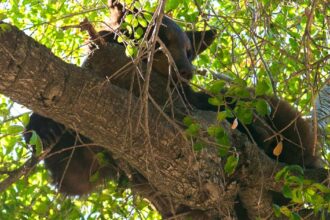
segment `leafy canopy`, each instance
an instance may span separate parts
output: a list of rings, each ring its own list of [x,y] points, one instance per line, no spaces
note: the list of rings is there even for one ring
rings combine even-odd
[[[258,95],[275,93],[292,103],[305,115],[309,115],[318,90],[324,83],[330,68],[329,61],[330,24],[328,20],[330,11],[326,0],[318,1],[314,6],[310,0],[287,1],[270,0],[252,1],[209,0],[184,1],[168,0],[165,9],[184,29],[218,29],[218,35],[214,44],[196,59],[195,64],[199,69],[207,69],[205,76],[197,75],[194,79],[195,83],[204,86],[211,91],[218,89],[217,85],[222,83],[215,80],[213,73],[220,73],[231,77],[236,83],[235,85],[255,87]],[[114,183],[108,183],[105,189],[84,198],[65,198],[55,193],[53,188],[49,183],[49,176],[40,163],[30,175],[19,180],[0,195],[0,219],[92,219],[96,218],[113,219],[154,219],[159,217],[142,198],[133,196],[130,191],[119,191]],[[34,0],[10,0],[0,3],[0,19],[15,25],[41,43],[51,48],[52,52],[66,61],[79,65],[84,61],[87,34],[75,28],[64,30],[60,27],[79,24],[86,16],[99,31],[106,22],[108,15],[106,1],[94,0],[90,1],[84,0],[73,1],[57,0],[40,1]],[[14,170],[22,166],[31,155],[31,151],[22,140],[23,126],[28,122],[28,114],[4,96],[0,96],[0,173],[0,182],[8,176],[8,171]],[[249,122],[251,111],[246,109],[252,108],[263,114],[267,114],[267,105],[259,100],[249,104],[243,103],[236,113]],[[218,142],[224,147],[219,150],[220,157],[228,154],[228,141],[222,129],[216,126],[208,129],[210,135],[216,137]],[[225,168],[228,173],[233,173],[238,159],[232,152],[228,157],[228,162]],[[154,1],[141,1],[134,7],[140,7],[147,11],[153,11],[158,3]],[[191,136],[199,132],[198,124],[191,121],[187,125]],[[227,113],[219,113],[218,120],[223,120]],[[195,149],[200,150],[203,143],[195,143]],[[244,95],[244,90],[240,89],[237,94]],[[221,99],[209,100],[217,104]],[[298,201],[302,198],[294,194],[294,198]],[[287,190],[287,194],[298,192]],[[135,22],[132,18],[127,22]],[[131,56],[135,51],[129,52]],[[129,5],[131,1],[125,1]],[[135,33],[140,37],[141,33]]]

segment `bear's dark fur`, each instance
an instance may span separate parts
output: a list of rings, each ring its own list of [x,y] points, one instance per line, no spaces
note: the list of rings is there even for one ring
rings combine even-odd
[[[255,117],[252,123],[250,124],[243,125],[239,122],[237,129],[249,136],[251,140],[255,141],[258,146],[265,151],[268,156],[281,162],[288,164],[293,164],[300,165],[306,168],[318,168],[321,166],[318,154],[317,146],[314,146],[314,135],[312,127],[310,123],[302,118],[300,113],[287,102],[274,97],[266,97],[268,96],[262,98],[265,99],[271,108],[271,115],[264,117]],[[208,101],[211,96],[202,92],[195,92],[189,87],[185,87],[185,93],[189,103],[196,107],[198,109],[208,111],[225,111],[225,106],[232,110],[235,108],[236,103],[233,99],[233,97],[225,97],[225,104],[220,106],[211,105]],[[273,153],[274,149],[281,141],[283,148],[278,158]],[[235,117],[227,118],[230,123],[234,123]]]
[[[88,193],[101,181],[108,177],[113,178],[117,176],[117,166],[109,153],[105,152],[106,157],[109,158],[110,163],[106,164],[100,163],[96,155],[103,151],[101,147],[90,145],[92,143],[88,138],[84,137],[54,121],[34,113],[27,127],[27,131],[31,130],[35,130],[42,140],[44,149],[52,148],[51,153],[45,160],[46,167],[51,173],[55,183],[61,192],[68,194],[80,195]],[[286,102],[273,97],[266,97],[266,98],[272,109],[271,115],[262,119],[267,123],[255,118],[253,123],[245,126],[239,124],[238,129],[245,134],[250,135],[260,148],[264,150],[268,156],[275,158],[273,154],[273,150],[279,141],[283,141],[283,150],[279,157],[279,161],[289,164],[296,164],[308,167],[317,167],[318,157],[313,155],[314,150],[312,129],[308,122],[301,118],[300,114]],[[211,30],[202,32],[183,32],[179,26],[172,20],[165,16],[160,27],[158,36],[165,45],[172,56],[180,76],[174,77],[175,81],[180,81],[181,77],[187,80],[192,79],[194,68],[191,62],[196,56],[196,55],[204,50],[211,44],[215,37],[215,32]],[[187,82],[182,82],[183,86],[182,95],[186,102],[199,109],[210,111],[218,111],[219,107],[209,104],[208,100],[210,96],[202,92],[194,92]],[[160,51],[155,54],[154,58],[153,69],[159,73],[168,76],[169,66],[168,58]],[[106,42],[113,42],[114,35],[108,30],[104,30],[98,33],[104,38]],[[98,173],[99,178],[92,181],[94,173]],[[30,136],[30,132],[26,132],[26,139],[29,143]],[[234,108],[235,103],[231,103],[229,107]],[[220,106],[220,111],[224,110],[224,106]],[[231,123],[234,119],[228,118]],[[88,147],[83,145],[88,143]]]
[[[24,138],[28,144],[32,135],[32,130],[36,132],[40,138],[44,149],[45,150],[49,149],[50,151],[44,160],[46,168],[50,171],[54,183],[59,190],[59,191],[69,195],[80,195],[92,192],[96,185],[108,178],[117,180],[124,174],[121,174],[110,154],[101,147],[93,145],[92,141],[70,129],[65,128],[63,125],[43,116],[33,113],[30,117],[30,121],[26,128],[27,132],[24,133]]]
[[[44,150],[51,148],[50,153],[45,160],[46,167],[50,172],[54,182],[60,192],[70,195],[82,195],[91,192],[98,184],[106,179],[116,179],[124,174],[119,174],[116,163],[112,158],[109,152],[105,151],[102,147],[93,145],[92,141],[59,123],[33,112],[30,118],[30,121],[26,128],[25,137],[26,142],[29,143],[31,136],[31,130],[33,130],[40,136]],[[200,52],[206,49],[208,44],[212,42],[215,36],[213,31],[199,32],[183,32],[179,26],[174,21],[167,17],[163,17],[163,26],[160,27],[159,34],[160,39],[164,42],[171,54],[179,71],[179,73],[190,79],[192,76],[193,67],[191,63],[192,59]],[[167,57],[161,52],[157,52],[154,57],[153,69],[164,75],[168,74],[169,65]],[[111,43],[115,42],[113,38],[114,36],[111,31],[104,30],[99,32],[99,35],[103,37],[105,41]],[[108,159],[106,164],[102,164],[97,156],[100,152]],[[198,52],[194,49],[188,36],[195,39],[196,45],[198,45]],[[197,42],[202,41],[203,43]]]

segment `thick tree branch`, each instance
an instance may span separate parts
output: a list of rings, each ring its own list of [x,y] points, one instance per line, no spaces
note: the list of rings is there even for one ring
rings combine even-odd
[[[229,204],[232,193],[228,194],[218,186],[224,185],[220,175],[215,175],[214,167],[221,167],[220,160],[216,157],[212,161],[212,157],[196,157],[187,139],[181,134],[150,105],[148,121],[151,133],[146,134],[141,126],[139,117],[136,113],[139,107],[137,98],[129,95],[128,91],[124,90],[105,82],[88,71],[67,63],[54,56],[51,52],[17,29],[13,26],[10,31],[0,34],[0,54],[2,58],[0,62],[0,92],[40,114],[51,118],[73,128],[94,140],[96,144],[107,147],[117,157],[122,158],[149,180],[157,189],[183,204],[193,207],[205,209],[216,207],[220,204]],[[203,164],[209,167],[208,172],[206,167],[204,175],[197,168]],[[218,191],[209,192],[209,185],[217,186]],[[146,146],[146,138],[150,138],[151,146]],[[207,177],[214,176],[212,180]]]

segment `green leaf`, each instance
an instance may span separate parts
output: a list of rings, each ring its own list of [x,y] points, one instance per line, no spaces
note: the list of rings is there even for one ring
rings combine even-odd
[[[177,8],[180,2],[181,1],[173,0],[168,0],[166,4],[165,9],[167,11],[173,10],[173,9]]]
[[[271,88],[268,83],[264,80],[260,80],[257,84],[255,90],[256,96],[261,96],[266,95],[271,93]]]
[[[295,203],[302,204],[304,200],[303,199],[302,189],[300,188],[296,188],[291,191],[292,193],[292,201]]]
[[[5,103],[1,103],[3,104],[0,104],[0,116],[7,117],[5,116],[9,116],[10,112],[9,109],[8,109],[6,104]]]
[[[330,193],[330,189],[326,186],[323,184],[319,183],[315,183],[311,185],[313,186],[311,187],[314,187],[319,190],[321,191],[319,192],[326,193]]]
[[[134,18],[134,15],[132,14],[127,14],[124,20],[126,22],[130,24],[131,24]]]
[[[135,30],[134,34],[134,38],[138,40],[138,39],[142,38],[142,37],[144,34],[144,32],[142,28],[140,27],[139,27]]]
[[[288,167],[286,166],[277,173],[276,173],[275,177],[275,181],[280,181],[280,180],[285,178],[288,174]]]
[[[251,124],[253,119],[253,110],[247,106],[245,105],[237,105],[234,110],[239,121],[245,124]]]
[[[184,125],[188,127],[189,126],[194,122],[193,118],[189,116],[185,116],[183,120]]]
[[[223,128],[219,126],[210,126],[207,130],[209,135],[216,138],[216,143],[220,145],[221,146],[230,146],[230,141],[227,134]]]
[[[8,127],[7,130],[7,134],[11,135],[18,134],[24,131],[24,127],[20,125],[12,125]]]
[[[330,193],[326,193],[324,196],[324,200],[328,203],[330,203]]]
[[[124,42],[124,38],[122,36],[118,36],[117,41],[119,43],[123,43]]]
[[[236,85],[240,87],[245,87],[246,89],[247,85],[247,81],[241,78],[235,78],[234,83]]]
[[[275,204],[273,204],[273,208],[275,216],[279,218],[281,215],[281,213],[280,206],[279,206]]]
[[[301,220],[301,217],[299,216],[300,215],[295,212],[292,212],[292,215],[290,216],[290,220]]]
[[[296,175],[304,176],[302,175],[304,175],[304,171],[301,166],[297,165],[289,165],[291,166],[287,166],[288,171],[289,171],[295,174]]]
[[[255,107],[258,114],[258,115],[263,116],[269,115],[271,113],[271,109],[267,101],[263,99],[257,99],[255,103]]]
[[[291,183],[296,185],[299,186],[303,186],[304,182],[304,180],[303,176],[299,175],[298,176],[294,175],[289,175],[288,177],[287,175],[286,181],[287,183]]]
[[[200,142],[196,142],[198,143],[194,143],[193,148],[195,151],[201,151],[204,147],[202,143]]]
[[[32,135],[30,139],[29,144],[34,146],[35,150],[35,153],[38,157],[41,153],[43,148],[41,139],[40,138],[38,134],[34,131],[32,131]]]
[[[4,13],[0,13],[0,21],[6,19],[7,17],[8,16]]]
[[[217,134],[216,139],[216,143],[220,144],[218,145],[226,146],[230,146],[230,141],[227,134],[225,132]]]
[[[5,142],[4,145],[6,149],[6,152],[7,154],[12,152],[13,151],[16,144],[18,140],[16,139],[18,138],[9,137],[11,138],[5,138]]]
[[[133,35],[133,33],[134,31],[132,26],[130,25],[125,25],[125,29],[129,32],[128,33],[129,36]],[[128,38],[126,35],[122,36],[125,37],[126,41],[130,40],[126,38]]]
[[[234,112],[230,109],[226,108],[225,112],[226,110],[226,117],[228,118],[232,118],[237,117],[232,113]]]
[[[225,111],[221,111],[223,112],[218,112],[217,117],[217,121],[221,122],[225,120],[227,117],[227,112]]]
[[[220,157],[224,157],[227,156],[230,148],[230,146],[219,146],[218,149],[218,153]]]
[[[232,87],[234,88],[233,93],[234,91],[234,95],[235,97],[244,99],[246,98],[250,98],[250,93],[248,89],[249,88],[237,86],[236,87]]]
[[[281,213],[288,217],[290,217],[292,213],[291,211],[288,207],[284,206],[280,207],[280,209]]]
[[[192,135],[190,136],[195,136],[199,133],[200,127],[200,125],[196,123],[194,123],[190,125],[186,130],[187,134]]]
[[[225,172],[230,175],[233,174],[237,166],[239,160],[238,157],[232,155],[228,157],[224,168]]]
[[[134,16],[136,15],[130,14],[126,15],[126,16],[124,20],[127,24],[129,24],[134,28],[136,28],[139,24],[138,19]]]
[[[213,126],[215,125],[208,127],[207,131],[210,136],[212,137],[216,137],[223,136],[224,130],[223,128],[219,126]]]
[[[133,28],[137,28],[139,26],[139,22],[138,22],[137,18],[134,17],[134,18],[131,24],[133,27]]]
[[[140,27],[146,28],[148,25],[148,23],[146,19],[140,15],[137,17],[138,23],[142,26]]]
[[[26,114],[23,114],[20,118],[22,122],[23,126],[25,126],[25,128],[28,124],[30,120],[30,118],[29,113],[24,113]]]
[[[134,57],[137,53],[137,48],[133,46],[129,45],[128,44],[125,50],[125,52],[126,56],[130,57]]]
[[[208,102],[212,105],[216,106],[220,106],[224,104],[223,100],[218,98],[219,97],[212,97],[208,99]]]
[[[222,93],[220,92],[225,88],[226,82],[223,80],[217,80],[213,82],[212,83],[208,89],[211,93],[216,94]]]
[[[141,200],[138,201],[136,205],[137,205],[138,210],[141,210],[148,206],[150,204],[146,201],[141,199]]]
[[[282,191],[283,195],[287,198],[292,198],[292,191],[290,187],[288,185],[284,185],[282,189]]]
[[[289,42],[293,50],[297,50],[299,47],[299,46],[296,39],[292,38],[289,38]]]
[[[148,23],[150,23],[152,19],[153,15],[152,17],[152,14],[146,13],[145,12],[144,17]]]
[[[140,2],[139,1],[135,1],[134,4],[134,8],[138,9],[142,8],[142,6]]]
[[[321,195],[317,194],[313,194],[315,195],[311,196],[311,198],[314,204],[322,204],[326,201],[324,199]]]

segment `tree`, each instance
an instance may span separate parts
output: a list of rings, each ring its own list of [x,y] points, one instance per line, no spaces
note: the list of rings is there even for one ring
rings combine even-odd
[[[230,129],[228,123],[216,121],[216,113],[197,111],[184,120],[187,127],[185,132],[181,124],[162,112],[157,104],[163,97],[154,93],[150,96],[123,88],[127,81],[115,81],[115,85],[108,83],[96,73],[68,64],[56,57],[44,47],[13,26],[2,23],[0,39],[1,69],[0,92],[13,100],[62,123],[93,139],[95,143],[109,149],[118,160],[124,171],[132,174],[131,189],[151,201],[163,217],[172,212],[177,214],[176,218],[212,218],[216,217],[227,218],[236,216],[234,206],[238,194],[251,218],[268,217],[273,204],[268,190],[279,192],[283,187],[285,195],[291,197],[296,205],[274,209],[292,218],[296,218],[304,203],[312,204],[317,209],[328,209],[329,188],[317,183],[326,179],[326,170],[302,170],[296,167],[285,167],[276,177],[282,181],[274,182],[274,175],[284,167],[266,156],[242,134]],[[308,2],[285,4],[280,2],[238,3],[226,2],[184,2],[168,1],[165,10],[174,16],[195,24],[195,28],[213,27],[219,30],[218,40],[210,49],[209,54],[200,55],[195,64],[207,70],[207,77],[196,76],[195,83],[205,84],[214,82],[211,72],[219,72],[228,75],[241,86],[246,86],[242,79],[246,80],[248,85],[265,92],[270,88],[279,95],[297,105],[308,116],[319,87],[323,87],[327,79],[328,64],[327,45],[327,3]],[[133,206],[137,206],[131,217],[147,216],[153,219],[154,213],[144,214],[149,207],[141,198],[127,199],[121,206],[120,193],[131,195],[128,191],[112,190],[114,185],[107,185],[101,198],[96,195],[85,198],[85,203],[94,210],[79,210],[81,200],[69,198],[61,205],[62,196],[56,199],[49,188],[41,187],[36,192],[32,187],[36,181],[44,182],[46,174],[39,165],[28,178],[32,168],[47,154],[40,154],[37,159],[28,159],[30,154],[18,135],[22,132],[21,122],[26,123],[27,114],[10,118],[12,101],[4,100],[2,106],[3,117],[1,142],[4,146],[1,189],[9,188],[3,192],[3,206],[7,208],[2,213],[3,217],[49,216],[56,218],[103,218],[128,217]],[[2,3],[7,12],[0,15],[22,30],[31,21],[30,33],[34,33],[34,38],[52,48],[54,53],[71,61],[81,62],[78,58],[79,51],[69,50],[69,56],[64,55],[67,51],[62,47],[73,48],[82,44],[80,34],[74,29],[64,30],[50,28],[54,25],[65,26],[79,23],[84,16],[92,20],[105,20],[107,10],[93,2],[69,11],[70,3],[60,2],[41,5],[23,2]],[[102,52],[113,55],[113,72],[129,60],[124,54],[135,55],[134,47],[123,48],[116,45],[111,45],[95,54],[96,60],[102,61]],[[231,148],[221,147],[228,142],[226,136],[212,137],[212,131],[224,127],[231,141]],[[149,10],[164,3],[155,4],[145,3],[142,8]],[[157,86],[167,83],[158,78],[149,85]],[[14,195],[19,195],[19,203],[9,198]],[[306,95],[298,92],[303,89],[310,91]],[[25,180],[16,181],[25,175]],[[18,203],[23,209],[17,210]],[[317,182],[311,182],[304,179],[311,179]]]

